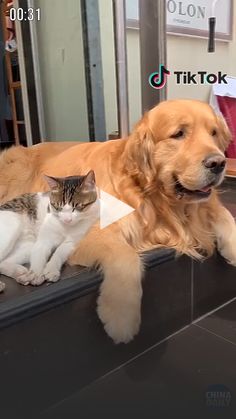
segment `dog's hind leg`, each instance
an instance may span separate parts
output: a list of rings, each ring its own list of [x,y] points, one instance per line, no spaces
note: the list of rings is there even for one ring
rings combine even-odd
[[[138,333],[141,319],[142,279],[142,264],[139,256],[135,250],[125,242],[117,226],[114,224],[102,230],[93,228],[90,232],[82,241],[70,259],[70,264],[81,264],[87,266],[99,265],[104,273],[104,280],[101,286],[97,309],[98,315],[103,324],[108,335],[113,339],[115,343],[128,343]]]

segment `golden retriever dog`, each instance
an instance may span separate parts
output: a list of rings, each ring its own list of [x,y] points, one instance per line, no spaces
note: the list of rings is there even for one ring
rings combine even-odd
[[[210,106],[200,101],[184,100],[164,101],[145,114],[128,138],[113,141],[89,143],[44,143],[29,148],[15,147],[3,152],[0,157],[0,201],[4,202],[22,193],[48,190],[42,175],[63,176],[87,173],[91,169],[95,170],[98,187],[133,207],[136,211],[100,231],[99,225],[95,225],[70,257],[69,263],[90,266],[100,266],[104,274],[104,280],[101,286],[98,302],[98,314],[109,336],[117,343],[130,341],[138,332],[140,325],[140,312],[142,293],[143,266],[140,251],[160,247],[174,248],[178,254],[185,254],[199,259],[211,255],[216,247],[229,263],[236,265],[236,231],[234,219],[221,203],[216,190],[224,178],[226,160],[224,152],[230,141],[230,133],[224,121],[215,114]]]

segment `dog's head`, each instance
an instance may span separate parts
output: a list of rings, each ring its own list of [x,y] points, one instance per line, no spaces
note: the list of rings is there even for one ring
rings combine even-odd
[[[231,139],[230,132],[222,118],[216,115],[210,106],[203,102],[190,100],[174,100],[161,103],[146,114],[138,124],[132,134],[128,142],[128,162],[135,162],[133,173],[137,176],[141,172],[143,186],[148,185],[147,189],[152,190],[156,186],[161,187],[164,193],[172,198],[181,199],[187,202],[206,200],[211,196],[212,189],[220,184],[224,178],[226,162],[224,152]]]

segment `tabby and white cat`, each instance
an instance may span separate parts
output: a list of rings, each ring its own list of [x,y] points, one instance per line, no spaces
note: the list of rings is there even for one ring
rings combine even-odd
[[[26,194],[16,198],[0,206],[0,273],[13,278],[19,283],[26,285],[39,285],[45,281],[54,282],[59,279],[61,268],[74,249],[76,244],[80,241],[99,217],[99,201],[96,188],[94,172],[90,171],[87,175],[59,178],[45,176],[50,188],[50,192]],[[4,289],[4,284],[0,282],[0,291]],[[29,269],[22,265],[28,263],[30,265]]]

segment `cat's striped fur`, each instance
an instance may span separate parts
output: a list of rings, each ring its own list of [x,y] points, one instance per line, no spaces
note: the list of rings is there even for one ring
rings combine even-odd
[[[38,201],[39,197],[37,193],[34,193],[30,194],[25,194],[14,199],[0,206],[0,211],[6,211],[6,210],[15,212],[16,213],[27,214],[30,219],[35,220],[37,219],[37,211]]]

